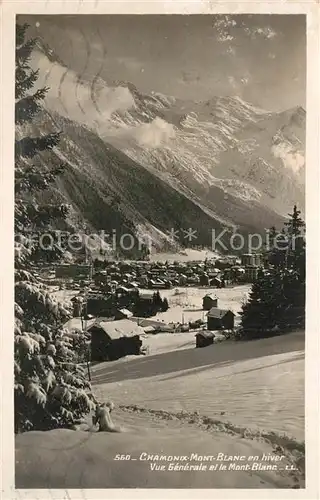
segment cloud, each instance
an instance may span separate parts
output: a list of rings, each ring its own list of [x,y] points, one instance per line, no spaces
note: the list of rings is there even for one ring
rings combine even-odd
[[[127,146],[137,145],[144,148],[157,149],[155,148],[163,147],[176,137],[174,126],[162,119],[157,117],[152,122],[135,126],[122,128],[117,130],[107,130],[104,138],[110,141],[116,146],[125,146],[127,141]]]
[[[237,88],[237,82],[235,78],[236,77],[230,76],[228,78],[229,85],[230,84],[234,89]]]
[[[183,83],[196,83],[200,81],[200,76],[198,75],[194,75],[190,72],[184,71],[182,71],[182,77],[181,79]]]
[[[135,71],[140,71],[142,70],[144,65],[143,63],[138,61],[134,58],[130,57],[118,57],[114,60],[118,63],[125,66],[127,69]]]
[[[124,111],[134,107],[135,103],[132,95],[128,88],[124,87],[110,87],[101,79],[96,77],[90,81],[80,80],[74,71],[68,69],[56,62],[51,62],[42,52],[34,51],[32,59],[32,65],[40,70],[39,79],[37,83],[38,87],[48,86],[49,88],[45,101],[46,106],[50,109],[90,127],[94,124],[97,119],[109,119],[114,112],[119,111]]]
[[[293,151],[292,146],[284,142],[272,146],[272,152],[275,157],[281,159],[285,167],[290,170],[296,174],[299,174],[301,170],[305,164],[305,158],[303,154],[299,151]]]
[[[154,119],[151,123],[146,123],[135,126],[127,126],[112,115],[116,112],[124,112],[135,107],[134,97],[126,86],[110,87],[99,78],[88,81],[80,81],[75,72],[64,67],[57,62],[51,62],[44,53],[35,50],[32,60],[32,65],[40,70],[39,79],[37,83],[37,87],[49,86],[49,89],[45,99],[45,105],[49,110],[57,112],[63,116],[94,129],[104,138],[116,145],[124,146],[126,142],[145,148],[155,148],[162,147],[175,137],[174,126],[159,118]],[[130,58],[120,58],[120,62],[127,65],[132,63],[137,69],[140,65]]]
[[[249,81],[250,81],[250,77],[249,73],[245,72],[242,76],[239,76],[239,78],[235,78],[234,76],[228,76],[228,81],[232,88],[235,89],[239,88],[239,86],[244,85],[248,85]]]

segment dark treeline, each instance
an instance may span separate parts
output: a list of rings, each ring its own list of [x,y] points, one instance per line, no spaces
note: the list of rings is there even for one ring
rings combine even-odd
[[[253,284],[248,301],[243,305],[241,315],[241,329],[240,334],[241,338],[257,338],[277,332],[284,332],[291,331],[297,328],[305,328],[305,240],[304,236],[305,224],[301,217],[301,213],[295,205],[293,211],[281,232],[277,232],[274,227],[270,229],[268,243],[265,249],[265,255],[267,264],[266,268],[259,271],[258,278]]]

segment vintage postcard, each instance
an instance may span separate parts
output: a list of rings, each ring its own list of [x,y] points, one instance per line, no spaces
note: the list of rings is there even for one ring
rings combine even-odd
[[[319,14],[317,2],[254,3],[67,2],[2,2],[2,127],[1,131],[2,165],[1,201],[6,245],[3,274],[1,352],[2,490],[5,498],[165,498],[168,494],[182,498],[317,498],[319,389],[318,344],[319,228]]]

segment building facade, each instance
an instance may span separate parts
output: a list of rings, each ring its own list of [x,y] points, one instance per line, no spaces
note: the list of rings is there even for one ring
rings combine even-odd
[[[209,294],[208,294],[203,297],[203,310],[207,310],[208,311],[213,307],[218,307],[218,299],[215,295]]]
[[[230,310],[226,310],[213,307],[207,314],[207,330],[221,330],[225,329],[229,330],[234,328],[234,320],[235,314]]]

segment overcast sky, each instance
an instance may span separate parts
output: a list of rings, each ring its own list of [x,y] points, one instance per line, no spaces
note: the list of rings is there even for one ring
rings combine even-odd
[[[198,15],[190,16],[175,15],[159,16],[126,15],[108,16],[69,16],[34,16],[18,18],[18,22],[29,22],[31,35],[38,34],[43,38],[69,68],[89,79],[93,79],[97,74],[109,83],[118,80],[130,81],[144,92],[155,91],[185,99],[202,100],[215,96],[238,95],[247,101],[270,111],[286,109],[298,105],[305,107],[306,51],[306,34],[305,15],[255,15],[221,16]]]

